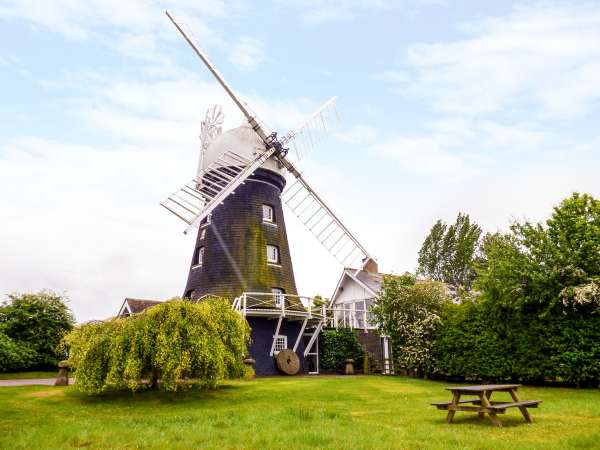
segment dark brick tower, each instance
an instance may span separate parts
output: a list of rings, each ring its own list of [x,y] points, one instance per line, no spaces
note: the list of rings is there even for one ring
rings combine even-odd
[[[186,298],[196,299],[208,293],[232,299],[244,292],[271,292],[275,288],[286,294],[297,294],[280,196],[285,184],[284,171],[275,160],[269,160],[241,185],[236,188],[234,194],[226,198],[223,204],[215,209],[209,219],[202,222],[199,229],[184,294]],[[265,146],[250,126],[243,126],[225,132],[210,145],[204,157],[203,166],[207,166],[226,150],[232,150],[239,154],[250,157]]]

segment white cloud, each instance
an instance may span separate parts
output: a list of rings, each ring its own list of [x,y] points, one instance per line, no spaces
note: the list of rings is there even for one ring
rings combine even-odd
[[[262,60],[262,41],[254,37],[246,37],[234,44],[221,35],[218,28],[210,25],[212,21],[227,19],[231,20],[243,13],[246,7],[242,1],[208,0],[197,1],[187,0],[174,0],[167,2],[160,0],[89,0],[85,1],[57,0],[50,2],[42,2],[35,0],[0,0],[0,19],[18,19],[27,21],[44,32],[48,30],[73,40],[87,39],[94,40],[133,59],[150,62],[156,67],[167,67],[172,64],[167,47],[178,38],[180,46],[185,44],[164,13],[166,7],[191,38],[203,46],[215,46],[224,52],[231,53],[231,58],[236,62],[235,67],[241,70],[250,70]]]
[[[158,207],[158,201],[177,184],[185,159],[173,155],[173,149],[156,146],[107,148],[69,145],[33,137],[22,137],[7,144],[4,157],[0,159],[0,177],[5,194],[0,200],[0,206],[4,212],[0,236],[3,248],[0,264],[3,290],[30,291],[47,287],[60,291],[67,290],[78,319],[102,318],[115,313],[118,304],[125,295],[163,298],[179,294],[184,282],[191,241],[180,233],[180,225]]]
[[[433,108],[446,112],[473,115],[507,110],[518,111],[534,107],[540,115],[552,117],[566,117],[586,113],[600,98],[600,62],[600,7],[594,3],[579,5],[538,4],[528,7],[517,7],[509,15],[483,20],[465,25],[459,30],[468,36],[463,39],[432,44],[419,44],[411,46],[406,53],[405,66],[398,76],[392,76],[395,72],[388,72],[387,79],[393,90],[404,94],[408,91],[417,97],[429,99]],[[411,74],[410,80],[404,80],[405,70]]]
[[[478,172],[480,164],[487,165],[510,154],[543,150],[552,140],[553,136],[549,133],[531,129],[519,124],[506,125],[491,121],[459,118],[445,118],[427,124],[421,133],[409,135],[397,135],[385,138],[368,148],[371,153],[396,160],[401,168],[421,173],[438,175],[442,174],[454,177],[461,177]]]
[[[247,36],[242,36],[235,45],[233,45],[228,61],[230,62],[241,71],[251,71],[256,69],[260,65],[264,58],[264,44],[261,40]]]
[[[327,1],[317,0],[303,0],[291,2],[286,2],[282,0],[277,1],[284,5],[301,11],[301,18],[308,23],[316,23],[351,20],[360,15],[375,11],[382,11],[396,10],[402,8],[414,13],[414,8],[419,8],[425,6],[442,6],[446,5],[446,0],[331,0]]]
[[[355,124],[348,130],[336,133],[335,137],[342,142],[349,144],[362,145],[371,143],[376,140],[377,132],[375,128],[369,125],[365,124]]]

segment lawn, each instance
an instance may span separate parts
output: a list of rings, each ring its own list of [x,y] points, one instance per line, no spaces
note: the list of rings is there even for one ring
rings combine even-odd
[[[217,391],[171,395],[154,392],[87,397],[76,392],[73,387],[22,387],[0,388],[0,448],[220,448],[354,448],[493,448],[497,449],[538,448],[597,448],[600,444],[600,390],[524,387],[520,390],[522,398],[544,400],[540,408],[531,410],[535,423],[526,425],[518,410],[512,409],[502,417],[504,428],[493,428],[488,420],[479,422],[475,414],[457,412],[454,425],[445,424],[445,413],[429,406],[429,402],[449,399],[445,383],[398,377],[371,376],[339,377],[260,378],[256,380],[227,382]]]

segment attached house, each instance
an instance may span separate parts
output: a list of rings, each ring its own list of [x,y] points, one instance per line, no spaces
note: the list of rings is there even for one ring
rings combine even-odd
[[[162,301],[129,298],[125,298],[125,299],[117,315],[118,318],[128,317],[128,316],[139,313],[150,307],[154,306],[163,302]]]
[[[359,340],[374,357],[378,361],[383,372],[388,374],[391,370],[391,360],[392,354],[391,343],[387,337],[380,334],[371,316],[370,309],[376,302],[385,274],[379,272],[376,262],[371,261],[362,269],[345,268],[337,284],[330,303],[333,309],[334,321],[334,327],[349,328],[357,330]]]

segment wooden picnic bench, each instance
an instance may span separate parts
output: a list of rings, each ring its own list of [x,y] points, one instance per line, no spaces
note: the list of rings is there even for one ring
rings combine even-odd
[[[521,400],[516,392],[520,386],[519,384],[505,384],[503,385],[489,385],[465,386],[445,388],[453,393],[453,399],[447,402],[431,403],[440,410],[448,410],[447,422],[452,423],[456,411],[460,411],[477,412],[480,419],[484,418],[486,414],[494,425],[501,427],[502,423],[496,415],[505,413],[507,409],[515,407],[519,409],[527,422],[532,422],[532,419],[527,408],[536,408],[541,402],[541,400]],[[500,401],[491,401],[490,399],[493,392],[508,392],[512,398],[512,402]],[[476,395],[477,398],[460,400],[462,395]]]

